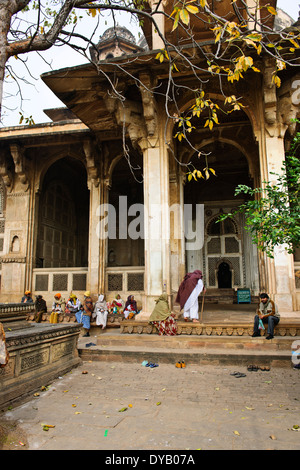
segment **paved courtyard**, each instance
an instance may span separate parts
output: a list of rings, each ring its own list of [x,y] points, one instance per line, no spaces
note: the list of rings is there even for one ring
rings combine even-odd
[[[244,367],[231,367],[186,365],[186,369],[177,369],[174,364],[161,364],[154,368],[145,367],[141,363],[85,362],[81,366],[55,381],[44,390],[2,414],[0,422],[16,422],[24,435],[24,442],[15,442],[15,449],[22,450],[150,450],[167,452],[173,450],[300,450],[300,445],[300,403],[300,371],[289,368],[275,368],[268,371],[249,371]],[[244,372],[245,377],[230,375],[236,371]]]

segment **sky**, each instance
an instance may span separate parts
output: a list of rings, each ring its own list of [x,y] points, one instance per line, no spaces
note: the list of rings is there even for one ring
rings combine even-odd
[[[26,59],[28,67],[31,72],[32,77],[28,77],[26,67],[13,57],[10,59],[9,64],[18,72],[18,76],[25,79],[28,83],[22,81],[22,97],[20,94],[17,87],[12,84],[7,83],[4,88],[4,96],[1,127],[15,126],[19,125],[21,111],[25,117],[32,117],[36,124],[49,122],[50,120],[42,110],[47,109],[65,106],[49,89],[40,78],[40,75],[50,71],[82,64],[88,62],[85,58],[68,47],[56,47],[44,52],[43,53],[43,59],[35,53],[28,54]],[[277,0],[277,7],[282,9],[287,13],[296,21],[298,18],[300,10],[300,0]],[[138,41],[138,29],[123,16],[119,18],[119,24],[128,28],[135,36]],[[108,27],[112,26],[112,21],[108,18],[105,24],[103,21],[101,28],[96,36],[97,42],[99,38]]]

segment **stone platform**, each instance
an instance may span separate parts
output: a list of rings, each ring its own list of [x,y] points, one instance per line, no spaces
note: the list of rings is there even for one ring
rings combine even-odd
[[[43,386],[47,386],[51,381],[82,363],[78,353],[77,344],[81,326],[77,324],[65,324],[45,325],[33,323],[28,325],[30,327],[12,331],[6,330],[5,334],[6,338],[6,345],[9,355],[9,359],[8,363],[4,368],[0,369],[0,406],[2,409],[15,400],[41,388]]]
[[[207,305],[203,313],[199,315],[201,321],[199,323],[187,322],[183,320],[182,314],[177,314],[178,330],[178,335],[187,335],[228,336],[251,336],[253,332],[253,327],[255,312],[258,305],[252,304],[220,304],[216,305]],[[275,329],[276,335],[283,336],[300,336],[300,312],[288,312],[281,314],[281,318],[279,323]],[[138,315],[132,320],[125,320],[120,323],[120,332],[130,334],[134,333],[143,334],[157,334],[157,329],[146,321],[139,321]],[[263,329],[261,335],[266,334]]]
[[[200,323],[195,323],[182,321],[178,321],[177,335],[185,335],[226,336],[252,336],[253,332],[253,322],[236,322],[228,320],[227,322],[221,323],[217,321],[209,321]],[[157,334],[157,328],[145,321],[124,321],[120,324],[120,332],[123,334]],[[275,334],[279,336],[284,336],[291,337],[300,336],[300,321],[296,321],[289,319],[282,319],[279,324],[275,328]],[[266,336],[266,330],[261,330],[261,336]]]

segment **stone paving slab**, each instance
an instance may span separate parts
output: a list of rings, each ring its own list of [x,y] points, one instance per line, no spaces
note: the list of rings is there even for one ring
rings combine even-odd
[[[178,369],[172,364],[161,364],[153,369],[143,366],[138,361],[134,363],[118,362],[87,362],[52,383],[47,390],[0,415],[0,420],[17,421],[27,436],[27,443],[22,450],[101,450],[126,451],[151,450],[165,452],[175,450],[300,450],[300,431],[293,431],[293,426],[300,425],[300,370],[289,368],[273,368],[268,372],[264,371],[250,372],[243,366],[203,366],[186,363],[186,369]],[[237,378],[230,374],[237,370],[246,373],[245,377]],[[55,426],[44,432],[42,424],[49,424]]]

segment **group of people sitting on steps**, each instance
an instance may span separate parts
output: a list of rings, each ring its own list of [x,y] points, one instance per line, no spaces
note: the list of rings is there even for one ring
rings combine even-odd
[[[60,293],[55,293],[50,316],[49,323],[58,323],[60,314],[65,315],[75,315],[76,321],[82,324],[86,332],[84,336],[89,336],[90,324],[91,318],[95,318],[97,326],[101,326],[105,330],[108,313],[123,314],[125,319],[130,319],[139,313],[137,305],[133,295],[129,295],[125,303],[119,294],[110,302],[106,302],[103,294],[99,295],[97,300],[94,305],[90,291],[85,291],[83,298],[83,302],[81,302],[77,295],[73,293],[70,294],[67,303]],[[42,320],[43,314],[47,313],[47,305],[45,300],[42,295],[38,294],[34,303],[35,307],[35,321],[39,324]],[[22,303],[33,303],[31,292],[27,290],[21,300]]]
[[[89,291],[88,291],[84,293],[84,299],[82,303],[75,294],[71,293],[67,302],[65,302],[60,293],[55,294],[50,317],[50,323],[57,323],[59,314],[63,313],[75,315],[77,322],[82,324],[86,332],[84,336],[89,336],[90,324],[91,318],[96,318],[96,325],[105,329],[107,322],[108,313],[120,313],[124,314],[124,319],[132,319],[138,312],[137,304],[133,295],[129,295],[125,304],[118,293],[114,300],[110,302],[106,302],[103,294],[98,296],[97,302],[94,305]],[[184,321],[190,321],[194,323],[199,323],[199,305],[198,298],[201,293],[205,294],[205,290],[202,278],[202,271],[196,270],[194,272],[186,274],[178,290],[176,300],[183,312]],[[252,337],[256,337],[261,336],[261,330],[265,330],[265,324],[267,327],[267,332],[266,339],[269,340],[274,337],[274,328],[279,323],[280,319],[277,305],[269,297],[265,292],[260,295],[260,300],[254,320],[254,331]],[[155,305],[148,322],[152,324],[157,328],[159,335],[177,335],[177,323],[175,314],[170,310],[167,294],[163,294],[155,301]],[[43,313],[47,312],[46,302],[41,295],[37,295],[35,303],[36,315],[36,321],[40,323]],[[21,302],[33,302],[30,291],[26,291],[24,296]]]

